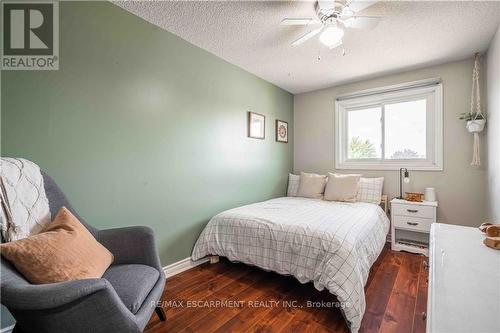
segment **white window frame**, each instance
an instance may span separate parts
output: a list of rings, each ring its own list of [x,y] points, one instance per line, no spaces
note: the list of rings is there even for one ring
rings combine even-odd
[[[443,170],[443,109],[442,86],[440,79],[430,79],[368,90],[346,95],[338,96],[335,102],[335,169],[384,170],[398,170],[403,167],[413,170]],[[426,159],[384,159],[385,131],[384,125],[385,105],[400,102],[415,100],[424,98],[427,100],[426,115]],[[382,137],[381,158],[365,159],[349,159],[347,155],[348,145],[348,112],[357,109],[361,109],[380,106],[382,110],[381,123]]]

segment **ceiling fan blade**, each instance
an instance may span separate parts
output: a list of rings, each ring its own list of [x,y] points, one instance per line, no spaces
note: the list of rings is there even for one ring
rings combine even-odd
[[[349,18],[344,21],[343,22],[346,27],[356,29],[373,29],[377,26],[381,19],[381,17],[359,16],[354,16]]]
[[[279,23],[282,25],[308,25],[320,23],[320,21],[312,18],[285,18]]]
[[[348,5],[348,6],[352,11],[357,12],[361,11],[371,6],[377,2],[379,1],[375,0],[372,0],[368,1],[362,0],[351,0]]]
[[[324,26],[322,26],[318,28],[310,31],[294,41],[292,43],[293,46],[296,46],[301,44],[313,37],[319,33],[323,30]]]

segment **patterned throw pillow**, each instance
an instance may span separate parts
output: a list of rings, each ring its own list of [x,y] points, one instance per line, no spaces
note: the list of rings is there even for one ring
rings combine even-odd
[[[358,185],[357,200],[358,201],[377,204],[380,204],[381,200],[383,185],[384,181],[384,177],[380,177],[378,178],[360,178]]]
[[[298,190],[300,182],[300,176],[289,173],[288,188],[287,192],[287,196],[292,197],[296,197],[297,195]]]

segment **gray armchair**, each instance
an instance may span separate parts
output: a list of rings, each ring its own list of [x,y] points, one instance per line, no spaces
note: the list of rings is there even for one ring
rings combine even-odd
[[[31,284],[5,259],[1,258],[1,303],[9,309],[17,321],[14,332],[66,333],[89,332],[95,333],[124,332],[142,332],[155,309],[162,322],[166,319],[163,310],[154,304],[161,297],[165,284],[165,278],[155,246],[153,231],[147,227],[131,227],[103,230],[98,230],[89,225],[74,211],[64,195],[51,178],[44,173],[44,184],[52,216],[55,216],[61,207],[65,206],[75,214],[100,243],[113,253],[115,260],[100,279],[89,279],[38,285]]]

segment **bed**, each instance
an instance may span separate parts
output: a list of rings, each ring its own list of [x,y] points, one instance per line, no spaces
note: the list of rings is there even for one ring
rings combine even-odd
[[[302,283],[312,282],[317,290],[326,289],[337,297],[342,306],[343,314],[352,332],[358,332],[365,309],[364,287],[371,267],[383,249],[390,224],[386,214],[382,208],[375,204],[359,202],[353,203],[334,202],[296,197],[283,197],[227,210],[213,217],[201,234],[193,250],[192,259],[197,260],[210,255],[224,256],[230,260],[252,265],[286,275],[292,275]]]

